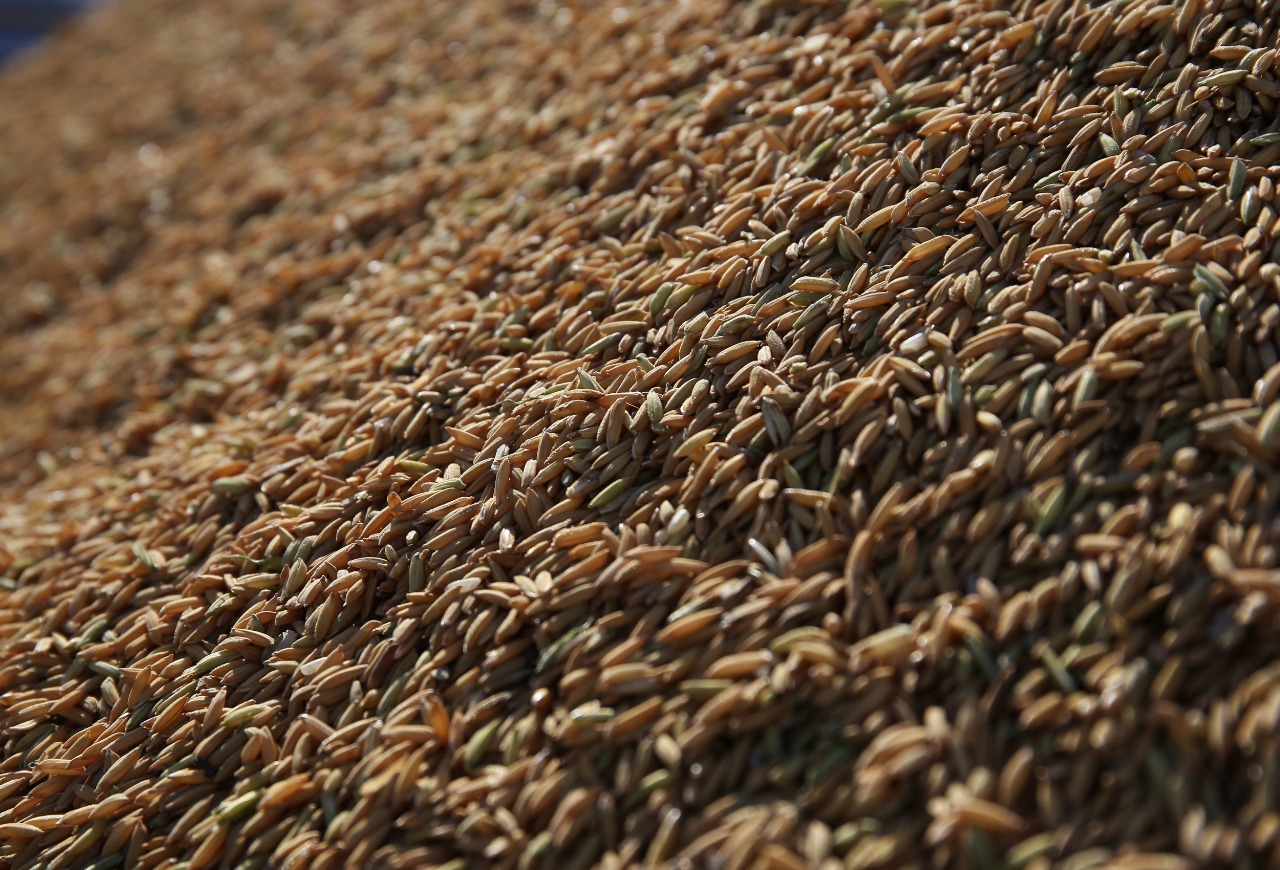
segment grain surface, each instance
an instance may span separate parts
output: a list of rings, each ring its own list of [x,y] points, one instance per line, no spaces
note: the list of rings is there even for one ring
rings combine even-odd
[[[0,865],[25,868],[495,867],[1174,868],[1280,866],[1280,237],[1275,193],[1280,163],[1280,12],[1272,0],[1084,0],[622,3],[229,0],[199,4],[126,0],[106,5],[0,79]]]

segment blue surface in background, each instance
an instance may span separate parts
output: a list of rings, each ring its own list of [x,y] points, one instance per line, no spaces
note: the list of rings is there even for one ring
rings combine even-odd
[[[90,0],[0,0],[0,64],[18,52],[33,45],[49,30],[89,4]]]

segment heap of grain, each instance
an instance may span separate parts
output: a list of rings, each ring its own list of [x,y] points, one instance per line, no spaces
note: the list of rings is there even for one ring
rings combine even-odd
[[[0,250],[5,296],[0,347],[0,747],[0,860],[13,867],[705,866],[1182,868],[1280,862],[1280,357],[1278,11],[1269,0],[939,2],[474,3],[123,0],[0,81]]]

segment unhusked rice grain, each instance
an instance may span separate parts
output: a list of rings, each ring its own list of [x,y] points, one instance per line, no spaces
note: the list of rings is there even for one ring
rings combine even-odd
[[[1271,0],[712,2],[218,2],[119,1],[97,11],[0,76],[0,857],[10,867],[748,867],[1175,868],[1280,865],[1280,252],[1275,193],[1280,154],[1280,14]]]

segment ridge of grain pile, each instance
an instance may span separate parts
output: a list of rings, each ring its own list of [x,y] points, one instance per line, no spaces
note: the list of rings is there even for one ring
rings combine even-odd
[[[799,2],[479,3],[120,0],[0,76],[0,863],[12,868],[682,867],[1262,867],[1280,863],[1280,273],[1277,228],[1279,10],[1274,2]]]

